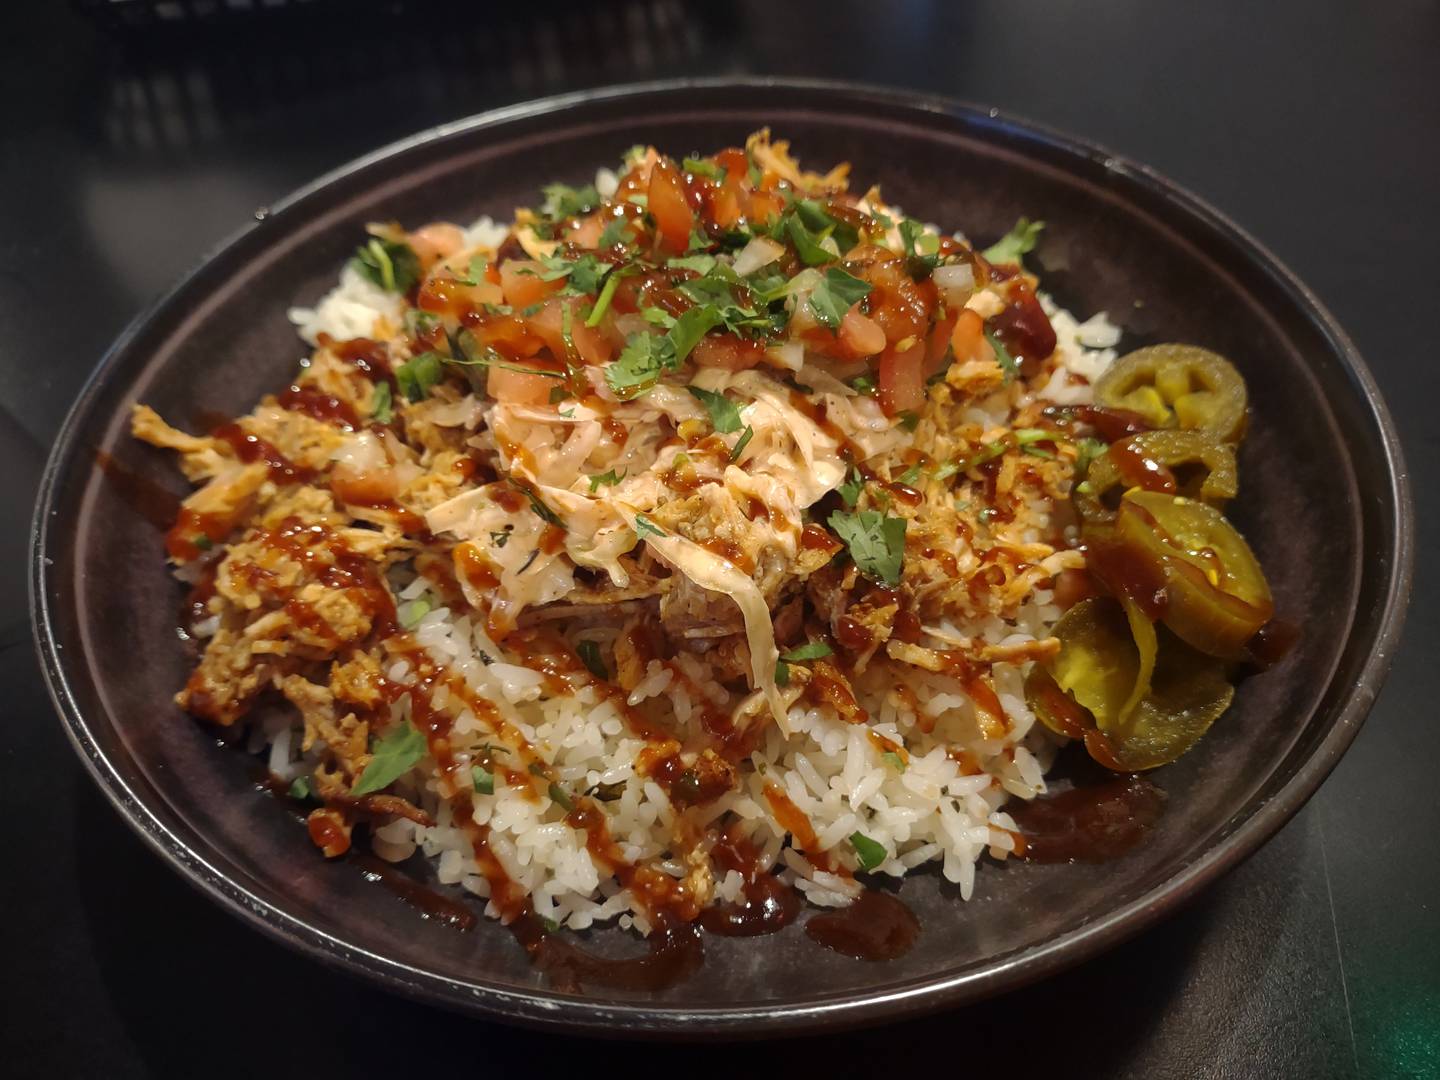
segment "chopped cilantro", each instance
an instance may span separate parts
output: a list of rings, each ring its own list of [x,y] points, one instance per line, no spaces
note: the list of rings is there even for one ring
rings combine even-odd
[[[494,776],[492,772],[479,765],[475,765],[471,767],[473,788],[477,794],[494,795]]]
[[[867,872],[872,871],[884,863],[888,856],[884,846],[866,835],[858,831],[850,835],[849,840],[856,853],[861,870]]]
[[[397,611],[397,616],[403,629],[408,630],[414,629],[425,615],[431,610],[432,606],[429,601],[421,597],[401,605]]]
[[[310,777],[302,776],[295,779],[289,787],[288,792],[289,797],[300,800],[308,800],[314,797]]]
[[[821,658],[832,654],[832,648],[824,641],[810,641],[805,644],[787,652],[781,654],[781,659],[790,662],[796,662]]]
[[[589,475],[590,491],[593,495],[602,486],[617,486],[626,473],[617,474],[613,468],[606,473]]]
[[[559,527],[564,528],[563,522],[557,514],[541,500],[532,488],[511,478],[507,478],[508,482],[525,496],[529,502],[533,511],[546,523]]]
[[[193,546],[200,551],[210,551],[213,547],[213,541],[206,535],[202,533],[195,535],[192,541]]]
[[[561,183],[553,183],[543,188],[544,201],[541,211],[547,216],[553,218],[566,218],[579,215],[599,205],[601,200],[599,195],[593,184],[577,189]]]
[[[994,264],[1022,264],[1022,256],[1032,251],[1037,245],[1040,232],[1046,227],[1043,221],[1032,221],[1022,216],[1011,230],[995,244],[983,251],[984,258]]]
[[[682,162],[682,167],[687,173],[713,180],[723,180],[726,174],[725,170],[713,162],[692,157],[685,157]]]
[[[548,789],[548,794],[551,799],[567,812],[574,809],[573,800],[567,791],[557,782],[550,782]]]
[[[403,364],[395,370],[397,385],[409,402],[417,402],[424,399],[433,387],[443,379],[442,363],[445,358],[435,351],[428,351],[415,357]]]
[[[598,326],[609,308],[619,283],[621,275],[617,272],[611,272],[606,278],[592,310],[585,321],[585,325],[592,328]]]
[[[644,514],[636,514],[635,519],[635,528],[638,536],[643,537],[648,534],[666,538],[666,533],[655,525]]]
[[[1014,429],[1010,435],[983,445],[979,450],[958,464],[957,471],[967,471],[996,458],[1012,448],[1029,449],[1036,442],[1055,441],[1061,437],[1055,432],[1046,429],[1030,428]]]
[[[852,465],[847,478],[837,489],[846,506],[851,508],[855,506],[864,488],[864,479],[858,468]]]
[[[838,330],[843,316],[850,307],[869,294],[872,288],[869,284],[837,267],[830,267],[811,294],[810,302],[818,321],[833,331]]]
[[[687,254],[706,251],[715,244],[702,228],[695,226],[691,231],[687,246]]]
[[[612,269],[609,264],[602,262],[592,254],[586,253],[573,260],[556,255],[546,256],[540,260],[547,270],[539,276],[542,281],[552,281],[568,278],[567,290],[578,294],[593,295],[600,287],[601,281]]]
[[[668,267],[676,269],[692,270],[702,275],[709,274],[718,265],[715,256],[707,254],[693,254],[669,259],[667,263]]]
[[[408,333],[415,337],[427,336],[441,328],[441,319],[433,313],[416,308],[410,308],[405,313],[403,322]]]
[[[1007,384],[1014,379],[1019,370],[1018,363],[1005,347],[993,333],[986,331],[983,335],[994,351],[997,363],[1004,373],[1004,380]]]
[[[907,432],[913,432],[917,428],[919,421],[919,415],[912,411],[907,410],[899,413],[897,419],[900,427]]]
[[[754,434],[754,428],[748,424],[744,429],[731,451],[729,457],[729,461],[734,462],[738,460],[749,443],[752,439]]]
[[[873,395],[877,386],[875,378],[869,375],[860,375],[852,379],[849,383],[850,387],[860,394],[865,395]]]
[[[384,789],[415,766],[427,752],[426,738],[407,720],[398,725],[374,742],[371,759],[351,789],[351,795],[359,796],[373,793]]]
[[[674,358],[674,347],[667,337],[644,332],[638,332],[631,335],[618,357],[605,368],[605,377],[608,387],[622,400],[631,399],[647,392],[654,386],[665,371],[677,369],[680,364]]]
[[[604,227],[597,241],[597,248],[602,250],[619,245],[627,245],[633,238],[631,232],[629,219],[622,217],[613,217]]]
[[[919,463],[914,463],[903,472],[898,478],[899,483],[907,485],[912,485],[920,479],[923,471]]]
[[[709,304],[702,307],[691,308],[678,317],[675,325],[668,333],[667,337],[672,344],[676,364],[682,363],[703,335],[721,321],[719,311]]]
[[[713,428],[717,433],[726,434],[740,430],[741,422],[738,407],[721,393],[714,392],[691,385],[687,387],[688,392],[704,405],[710,417]]]
[[[549,396],[549,404],[553,405],[557,405],[573,396],[570,388],[564,385],[557,385],[551,389]]]
[[[667,330],[674,327],[676,319],[663,309],[656,307],[647,307],[641,310],[642,317],[648,322]]]
[[[850,555],[861,572],[888,585],[897,585],[900,581],[907,523],[904,518],[890,517],[874,510],[852,512],[834,511],[827,520],[830,527],[848,547]]]
[[[439,356],[442,362],[464,367],[498,368],[546,378],[565,379],[564,373],[544,368],[510,362],[492,346],[479,344],[470,329],[462,329],[454,339],[453,356]],[[550,392],[553,399],[555,389],[564,389],[556,387]]]
[[[906,768],[906,763],[900,754],[895,751],[887,751],[881,754],[881,760],[898,772],[904,772]]]
[[[608,672],[600,653],[599,643],[589,639],[578,642],[577,653],[589,671],[598,678],[602,680],[609,680]]]
[[[371,417],[377,424],[390,424],[393,419],[393,403],[391,387],[388,382],[382,381],[375,384],[372,392],[371,403]]]
[[[790,669],[788,664],[782,660],[776,662],[774,677],[777,686],[783,688],[788,686],[790,679]]]
[[[369,241],[358,249],[351,264],[361,276],[389,292],[406,293],[419,279],[421,272],[418,258],[407,243],[396,241],[386,241],[372,236]]]

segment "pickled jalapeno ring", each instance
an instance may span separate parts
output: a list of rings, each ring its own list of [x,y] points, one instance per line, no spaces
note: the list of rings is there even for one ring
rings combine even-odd
[[[1107,407],[1129,409],[1142,415],[1157,428],[1189,430],[1207,432],[1223,442],[1238,442],[1243,435],[1246,420],[1247,396],[1244,381],[1234,367],[1220,355],[1198,347],[1178,344],[1163,344],[1137,350],[1115,361],[1094,384],[1095,402]]]
[[[1238,473],[1233,449],[1205,432],[1177,430],[1159,430],[1138,434],[1116,442],[1091,462],[1083,482],[1077,485],[1072,496],[1077,510],[1086,523],[1112,522],[1116,519],[1119,497],[1123,489],[1135,488],[1185,496],[1217,507],[1235,496],[1238,488]]]

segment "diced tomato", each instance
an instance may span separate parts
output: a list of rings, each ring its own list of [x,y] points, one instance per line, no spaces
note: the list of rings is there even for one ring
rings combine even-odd
[[[543,300],[563,287],[563,278],[550,281],[543,280],[542,276],[546,271],[544,265],[531,260],[508,260],[500,265],[501,286],[506,303],[517,309],[523,309]]]
[[[489,396],[498,402],[527,405],[542,405],[548,403],[553,388],[561,384],[560,380],[491,366],[486,373],[486,386]]]
[[[937,319],[929,336],[923,370],[927,378],[944,369],[946,357],[949,351],[954,328],[959,318],[958,314],[952,312],[942,319]]]
[[[841,322],[839,329],[839,342],[846,357],[852,359],[872,356],[883,351],[886,346],[885,333],[878,323],[861,313],[858,304],[847,311]]]
[[[417,295],[417,306],[422,310],[460,320],[482,309],[484,305],[500,303],[503,298],[499,288],[488,280],[475,285],[470,285],[453,277],[443,276],[446,272],[442,271],[424,280]]]
[[[565,230],[564,239],[568,242],[583,248],[592,249],[597,247],[604,225],[601,214],[597,212],[579,220]]]
[[[464,248],[464,232],[457,226],[449,223],[437,222],[422,227],[408,234],[407,241],[423,267],[429,267],[442,258],[447,258]]]
[[[922,369],[927,347],[923,340],[917,340],[902,352],[890,347],[881,356],[876,394],[886,415],[894,416],[902,412],[919,410],[925,400],[925,377]]]
[[[471,330],[479,345],[493,347],[510,359],[516,359],[534,356],[544,345],[543,340],[534,333],[519,316],[512,315],[489,315],[472,321]]]
[[[967,309],[960,313],[950,337],[956,363],[962,363],[978,360],[994,360],[993,350],[984,336],[984,323],[979,314],[971,310]]]
[[[699,366],[724,369],[732,372],[752,368],[762,360],[766,349],[759,342],[743,339],[732,333],[705,335],[695,346],[689,357]]]
[[[528,320],[531,329],[544,340],[546,347],[557,361],[564,362],[567,354],[563,332],[563,309],[567,304],[571,311],[570,335],[580,362],[589,365],[598,365],[608,362],[613,356],[613,345],[603,326],[592,328],[585,325],[583,312],[588,305],[577,297],[547,301],[540,311]]]
[[[696,219],[695,214],[689,203],[682,176],[669,158],[661,158],[651,170],[646,208],[656,223],[663,249],[674,255],[682,254],[687,248]]]

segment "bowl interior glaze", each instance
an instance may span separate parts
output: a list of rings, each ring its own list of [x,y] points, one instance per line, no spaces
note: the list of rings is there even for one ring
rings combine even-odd
[[[352,165],[283,202],[205,263],[117,342],[71,415],[48,470],[38,515],[34,588],[40,649],[65,723],[91,770],[127,819],[182,872],[243,916],[289,943],[408,992],[526,1022],[634,1032],[754,1034],[881,1018],[979,996],[1040,976],[1135,931],[1255,848],[1301,805],[1348,744],[1374,695],[1397,632],[1408,570],[1408,507],[1395,441],[1377,394],[1353,349],[1313,299],[1262,250],[1202,204],[1150,173],[1095,149],[982,110],[848,87],[732,83],[640,88],[520,106],[429,133]],[[1296,650],[1274,670],[1244,682],[1233,709],[1183,761],[1153,775],[1168,794],[1167,812],[1149,843],[1120,861],[1098,866],[981,865],[975,899],[965,904],[933,869],[905,881],[901,894],[924,924],[920,945],[898,962],[858,962],[813,946],[798,924],[769,939],[708,939],[701,973],[657,996],[598,989],[577,996],[552,992],[505,930],[487,923],[464,935],[427,920],[346,863],[321,860],[300,825],[254,784],[254,766],[170,704],[189,667],[173,629],[181,592],[166,571],[161,539],[129,494],[94,467],[97,451],[170,491],[184,490],[170,457],[127,438],[128,406],[142,400],[184,427],[206,412],[241,413],[290,374],[305,350],[285,318],[286,307],[320,298],[370,220],[503,218],[555,178],[581,184],[637,141],[685,152],[733,144],[767,124],[810,164],[850,160],[858,184],[878,183],[906,211],[990,243],[1023,214],[1049,223],[1034,261],[1049,292],[1078,315],[1103,310],[1124,329],[1123,348],[1176,339],[1226,354],[1246,376],[1254,406],[1234,515],[1266,567],[1280,610],[1305,630]],[[638,952],[638,942],[614,928],[583,935],[598,951]]]

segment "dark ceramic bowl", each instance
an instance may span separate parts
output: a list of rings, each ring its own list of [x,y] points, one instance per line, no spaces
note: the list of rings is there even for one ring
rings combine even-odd
[[[530,1024],[636,1034],[749,1036],[878,1020],[975,999],[1054,972],[1145,928],[1258,847],[1310,796],[1357,733],[1396,645],[1411,574],[1410,503],[1395,433],[1371,377],[1348,339],[1307,290],[1257,244],[1203,203],[1143,167],[990,111],[896,93],[789,81],[652,85],[540,101],[439,128],[355,162],[267,210],[128,330],[103,361],[67,420],[44,475],[36,523],[32,585],[36,635],[51,690],[69,736],[102,789],[137,832],[194,884],[257,927],[295,948],[409,994]],[[1170,797],[1161,825],[1142,848],[1109,865],[984,865],[973,902],[961,902],[934,872],[916,874],[901,891],[924,925],[920,945],[899,961],[868,964],[814,947],[799,924],[763,939],[708,939],[700,973],[660,995],[614,991],[568,994],[550,990],[508,933],[488,922],[463,935],[418,914],[345,863],[320,859],[302,828],[254,783],[254,765],[170,704],[188,669],[173,629],[179,595],[134,485],[109,483],[94,463],[102,450],[135,474],[177,492],[184,487],[170,457],[127,438],[128,406],[142,400],[182,424],[206,412],[240,413],[292,372],[302,351],[284,312],[325,292],[368,220],[503,218],[555,178],[581,183],[632,143],[648,141],[681,151],[735,144],[764,124],[790,140],[808,163],[850,160],[861,183],[880,182],[894,203],[988,243],[1023,213],[1050,223],[1035,261],[1047,288],[1077,314],[1105,310],[1125,329],[1127,347],[1171,339],[1204,345],[1233,358],[1249,383],[1254,409],[1235,514],[1268,571],[1280,610],[1305,629],[1298,648],[1277,668],[1243,683],[1232,711],[1184,760],[1153,775]],[[586,934],[600,952],[638,951],[621,930]]]

